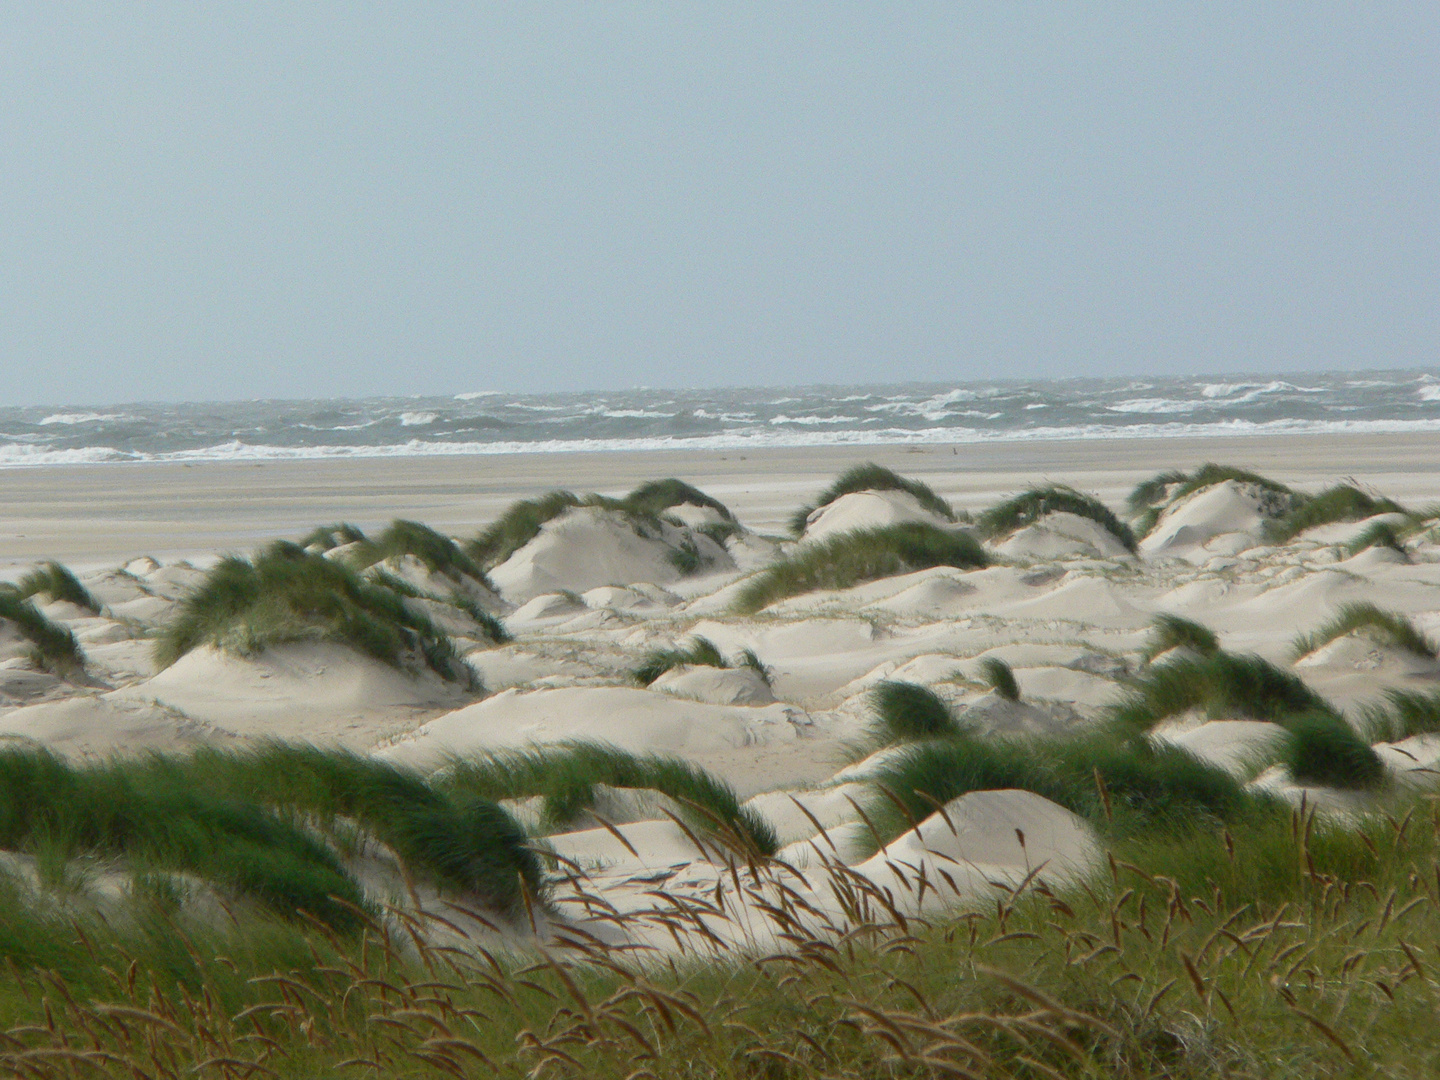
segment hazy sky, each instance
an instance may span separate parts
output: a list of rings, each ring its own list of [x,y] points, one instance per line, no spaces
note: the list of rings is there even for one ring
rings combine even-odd
[[[1440,365],[1440,3],[1252,4],[774,4],[66,4],[49,1],[0,7],[0,403],[334,396],[532,390]]]

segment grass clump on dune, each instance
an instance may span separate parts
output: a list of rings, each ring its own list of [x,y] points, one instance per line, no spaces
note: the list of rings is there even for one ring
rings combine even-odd
[[[1003,502],[980,515],[977,524],[982,533],[992,539],[1000,538],[1035,523],[1048,514],[1063,512],[1091,519],[1111,534],[1132,554],[1138,545],[1132,530],[1099,500],[1067,486],[1052,485],[1047,487],[1031,489]]]
[[[673,477],[643,483],[630,492],[621,502],[627,507],[636,512],[658,517],[666,510],[679,505],[692,505],[714,510],[728,522],[734,522],[733,514],[723,503],[685,482]]]
[[[988,565],[988,556],[969,534],[945,531],[927,524],[911,522],[840,534],[794,551],[788,557],[755,575],[740,591],[734,604],[739,613],[752,613],[783,598],[823,589],[843,589],[874,580],[938,566],[972,569]]]
[[[0,620],[10,621],[31,646],[31,660],[40,669],[67,676],[84,670],[84,656],[72,632],[66,627],[50,620],[31,601],[12,588],[0,588]]]
[[[902,477],[891,470],[873,463],[866,463],[850,468],[834,481],[812,504],[801,508],[792,515],[788,526],[793,536],[801,536],[805,531],[810,515],[845,495],[862,492],[896,490],[908,493],[925,509],[948,521],[956,521],[956,515],[950,504],[922,482]]]
[[[573,492],[557,490],[535,499],[517,501],[509,506],[501,516],[465,546],[465,552],[476,562],[487,567],[493,567],[502,563],[537,536],[544,524],[568,510],[583,504]]]
[[[1143,654],[1147,662],[1175,648],[1184,648],[1203,656],[1211,656],[1220,652],[1218,639],[1214,632],[1201,624],[1167,613],[1156,616],[1153,622],[1154,628]]]
[[[772,827],[765,819],[742,806],[731,786],[704,770],[681,759],[651,754],[637,755],[603,744],[575,743],[540,749],[508,751],[451,763],[436,784],[453,796],[462,794],[494,800],[542,797],[542,820],[552,829],[565,828],[595,805],[597,786],[654,790],[676,801],[690,827],[762,855],[772,855],[779,845]]]
[[[392,557],[410,555],[424,563],[430,571],[457,579],[462,575],[491,588],[483,569],[451,539],[418,522],[401,519],[397,519],[372,541],[366,541],[364,555],[357,563],[372,564]]]
[[[1440,733],[1440,692],[1421,693],[1390,688],[1383,694],[1385,705],[1367,705],[1362,710],[1360,727],[1369,742],[1385,741],[1397,742],[1414,735]]]
[[[1435,659],[1436,645],[1403,616],[1382,610],[1370,602],[1353,602],[1342,606],[1334,618],[1310,633],[1297,637],[1293,645],[1294,659],[1299,659],[1346,635],[1360,633],[1382,645],[1428,659]]]
[[[1334,712],[1329,705],[1294,674],[1275,667],[1259,657],[1218,652],[1209,656],[1179,659],[1152,667],[1132,684],[1131,696],[1112,709],[1113,718],[1124,728],[1146,731],[1166,719],[1197,708],[1209,719],[1241,718],[1272,721],[1284,724],[1293,717],[1312,711]]]
[[[1205,488],[1229,481],[1258,488],[1262,490],[1262,510],[1272,517],[1284,513],[1305,498],[1283,484],[1247,470],[1207,462],[1190,475],[1179,471],[1163,472],[1137,485],[1126,500],[1129,511],[1136,516],[1135,532],[1142,537],[1150,533],[1168,507]]]
[[[348,523],[342,522],[331,525],[317,527],[298,542],[302,548],[317,547],[324,551],[351,544],[365,542],[367,538],[358,527]]]
[[[1368,527],[1345,547],[1346,553],[1352,557],[1369,548],[1387,548],[1399,554],[1409,561],[1409,553],[1405,547],[1401,536],[1394,526],[1387,522],[1376,522]]]
[[[639,686],[649,686],[669,670],[682,666],[705,666],[723,669],[744,667],[755,671],[766,684],[770,686],[771,678],[769,670],[752,649],[746,649],[733,660],[727,660],[713,642],[702,636],[695,636],[688,646],[676,649],[655,650],[647,654],[640,665],[631,671],[631,676]]]
[[[874,717],[871,732],[876,742],[884,745],[936,738],[958,734],[960,727],[947,705],[929,688],[907,682],[886,680],[878,683],[870,693],[869,701]]]
[[[1020,690],[1012,669],[1008,663],[997,657],[988,657],[981,662],[979,670],[981,682],[1002,698],[1011,702],[1018,702],[1020,698]]]
[[[1291,719],[1288,724],[1283,758],[1295,782],[1345,789],[1362,789],[1374,787],[1384,780],[1386,773],[1380,757],[1344,719],[1330,712],[1311,712]]]
[[[1352,485],[1340,483],[1317,495],[1304,497],[1292,510],[1267,524],[1266,536],[1272,543],[1283,543],[1312,528],[1328,524],[1360,520],[1386,513],[1404,513],[1404,507],[1388,498],[1372,496]]]
[[[71,603],[97,616],[102,608],[98,602],[68,568],[57,562],[49,561],[24,575],[16,585],[21,596],[27,598],[43,594],[53,602],[62,601]]]
[[[176,617],[163,629],[156,643],[156,658],[165,667],[200,645],[207,644],[238,655],[254,655],[268,646],[299,641],[326,641],[345,645],[398,668],[415,669],[420,662],[447,679],[471,686],[474,674],[455,654],[452,644],[427,618],[410,610],[394,591],[363,580],[351,569],[282,540],[262,550],[250,560],[232,556],[222,560],[180,605]]]

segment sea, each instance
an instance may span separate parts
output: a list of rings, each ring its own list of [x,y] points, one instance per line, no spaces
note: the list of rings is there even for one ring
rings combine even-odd
[[[0,467],[175,461],[183,462],[641,450],[980,443],[998,441],[1152,437],[1196,437],[1339,432],[1384,433],[1440,431],[1440,370],[1245,377],[1237,376],[963,382],[684,390],[637,389],[605,392],[526,394],[479,390],[429,397],[132,404],[101,407],[0,407]]]

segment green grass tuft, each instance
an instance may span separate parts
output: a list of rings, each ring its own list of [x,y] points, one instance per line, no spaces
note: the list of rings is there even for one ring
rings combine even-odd
[[[1108,531],[1130,552],[1136,551],[1137,542],[1131,529],[1099,500],[1069,487],[1054,485],[1024,492],[988,510],[980,516],[977,523],[982,533],[989,538],[1000,538],[1036,522],[1049,513],[1066,512],[1091,519]]]
[[[872,735],[879,744],[886,745],[934,738],[956,734],[960,728],[948,706],[929,688],[907,682],[886,680],[879,683],[870,691],[869,700],[875,718],[872,727]]]
[[[362,531],[352,524],[342,522],[326,526],[317,527],[298,542],[302,548],[318,547],[325,551],[353,543],[363,542],[367,539]]]
[[[364,552],[353,561],[355,565],[362,568],[391,557],[410,555],[420,560],[431,572],[448,576],[458,581],[463,574],[495,592],[483,569],[451,539],[418,522],[396,518],[375,540],[366,543]]]
[[[649,653],[631,673],[633,679],[641,686],[648,686],[672,668],[686,665],[725,668],[735,665],[728,664],[716,645],[704,636],[696,636],[688,647],[678,649],[656,650]]]
[[[1435,659],[1436,645],[1403,616],[1382,610],[1370,602],[1354,602],[1342,606],[1334,618],[1310,633],[1297,637],[1293,645],[1294,659],[1299,659],[1348,634],[1361,633],[1382,645],[1429,659]]]
[[[1020,701],[1020,691],[1011,666],[998,657],[987,657],[980,665],[981,681],[998,695],[1008,701],[1015,702]]]
[[[556,490],[536,499],[515,501],[500,517],[466,545],[465,551],[476,562],[486,567],[493,567],[502,563],[537,536],[544,524],[568,510],[581,505],[581,500],[570,491]]]
[[[1327,524],[1361,520],[1385,513],[1404,513],[1404,507],[1388,498],[1372,496],[1352,485],[1342,484],[1332,487],[1317,495],[1304,498],[1289,512],[1267,524],[1266,537],[1273,543],[1287,542],[1306,530]]]
[[[1177,647],[1186,648],[1202,656],[1211,656],[1220,652],[1218,639],[1214,632],[1200,624],[1172,614],[1159,614],[1153,621],[1154,630],[1144,652],[1145,659],[1149,661]]]
[[[1385,705],[1368,705],[1363,708],[1360,728],[1365,738],[1371,743],[1382,741],[1396,742],[1414,735],[1440,733],[1440,691],[1422,693],[1391,688],[1384,692]]]
[[[1330,712],[1306,713],[1291,720],[1287,731],[1284,759],[1293,779],[1300,783],[1346,789],[1366,789],[1377,785],[1385,778],[1385,768],[1376,752],[1341,718]]]
[[[922,482],[900,476],[891,470],[873,463],[866,463],[850,468],[834,481],[812,504],[801,508],[792,515],[789,525],[792,535],[799,537],[804,533],[810,515],[816,510],[830,504],[845,495],[859,492],[897,490],[906,492],[913,496],[923,508],[949,521],[957,520],[955,513],[950,504]]]
[[[73,634],[68,628],[49,619],[28,599],[12,588],[0,588],[0,619],[12,622],[23,637],[32,644],[31,660],[40,668],[63,676],[82,672],[84,668],[84,656]]]
[[[69,569],[57,562],[50,561],[24,575],[16,585],[20,595],[27,598],[42,594],[48,596],[51,601],[66,601],[97,615],[101,612],[101,605],[78,580]]]
[[[1394,526],[1387,522],[1376,522],[1368,527],[1345,547],[1346,553],[1352,557],[1371,547],[1387,548],[1396,552],[1403,556],[1409,562],[1409,555],[1405,547],[1400,534]]]
[[[565,828],[594,804],[596,786],[654,790],[677,801],[688,824],[710,835],[729,840],[734,846],[768,856],[776,851],[779,845],[772,827],[760,816],[743,807],[730,785],[683,759],[654,755],[635,755],[611,746],[588,743],[574,743],[540,749],[508,751],[452,763],[435,782],[452,797],[466,795],[494,801],[542,796],[544,821],[550,829]]]
[[[1151,667],[1133,685],[1131,695],[1112,710],[1112,717],[1124,728],[1147,731],[1163,720],[1199,708],[1208,719],[1243,718],[1278,722],[1283,725],[1296,716],[1313,711],[1334,711],[1297,676],[1254,656],[1218,652],[1207,657],[1180,659]]]
[[[968,534],[949,532],[924,523],[903,523],[884,527],[841,534],[800,548],[785,559],[753,576],[734,601],[737,612],[749,614],[784,598],[823,589],[843,589],[874,580],[937,566],[951,566],[964,569],[985,567],[989,560],[981,546]]]
[[[1184,472],[1172,470],[1161,473],[1136,485],[1127,498],[1127,506],[1131,512],[1137,514],[1155,505],[1168,501],[1168,492],[1171,487],[1185,482],[1188,478]]]
[[[734,522],[733,514],[723,503],[676,477],[645,482],[633,490],[621,501],[628,507],[637,512],[652,516],[658,516],[671,507],[687,504],[714,509],[728,522]]]
[[[254,655],[268,646],[297,641],[327,641],[342,644],[399,668],[412,667],[416,653],[440,676],[471,686],[474,672],[455,655],[452,644],[427,618],[408,609],[400,594],[362,579],[352,569],[283,541],[268,546],[249,560],[229,556],[212,569],[200,587],[180,604],[177,615],[163,630],[156,643],[157,662],[166,667],[203,643],[240,655]]]

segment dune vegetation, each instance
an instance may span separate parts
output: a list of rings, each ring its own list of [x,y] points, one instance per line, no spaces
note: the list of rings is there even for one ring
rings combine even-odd
[[[74,675],[84,670],[84,655],[72,632],[68,628],[49,619],[34,604],[17,589],[0,586],[0,620],[7,621],[30,643],[32,661],[38,668],[63,676]]]
[[[740,591],[733,606],[740,613],[753,613],[784,598],[824,589],[846,589],[865,582],[938,566],[972,569],[988,565],[988,556],[969,534],[946,531],[927,524],[911,522],[840,534],[794,550],[787,557],[754,575]]]
[[[870,729],[874,743],[881,746],[947,736],[959,732],[959,726],[949,707],[929,688],[898,680],[887,680],[879,683],[870,691],[869,702],[874,718]]]
[[[958,519],[950,504],[922,482],[900,476],[891,470],[873,463],[865,463],[851,468],[842,474],[810,504],[800,508],[792,516],[789,523],[790,533],[798,538],[804,533],[810,516],[817,510],[829,505],[845,495],[869,491],[902,491],[914,497],[921,507],[947,521],[954,521]]]
[[[1154,628],[1142,654],[1147,662],[1151,661],[1173,649],[1181,648],[1202,656],[1212,656],[1220,651],[1218,639],[1213,631],[1198,623],[1170,613],[1162,613],[1153,620]]]
[[[1411,736],[1440,733],[1440,692],[1423,693],[1392,688],[1385,691],[1382,696],[1383,704],[1370,703],[1362,709],[1360,728],[1367,742],[1399,741]]]
[[[28,598],[43,595],[53,602],[59,601],[71,603],[95,616],[101,612],[101,605],[68,568],[57,562],[47,561],[21,577],[16,587],[21,597]]]
[[[674,801],[684,822],[697,833],[743,853],[772,856],[778,847],[773,828],[760,816],[743,807],[730,786],[699,767],[678,758],[652,754],[639,755],[601,744],[573,743],[529,750],[501,752],[451,763],[436,779],[436,786],[450,795],[494,801],[540,797],[542,822],[552,831],[574,825],[596,802],[598,786],[655,792]]]
[[[1354,539],[1345,546],[1345,552],[1352,557],[1369,548],[1383,548],[1396,552],[1409,562],[1409,556],[1400,532],[1391,523],[1381,521],[1371,524]]]
[[[325,552],[354,543],[362,543],[366,541],[365,534],[358,527],[348,523],[342,522],[330,525],[317,527],[299,541],[299,546],[306,548],[316,547]]]
[[[1289,512],[1267,523],[1266,538],[1273,543],[1287,542],[1306,530],[1328,524],[1362,520],[1384,513],[1405,513],[1404,508],[1396,502],[1383,496],[1373,496],[1350,484],[1338,484],[1316,495],[1301,497]]]
[[[1208,719],[1246,718],[1284,723],[1290,718],[1314,711],[1331,711],[1330,706],[1297,676],[1255,656],[1216,652],[1212,655],[1182,658],[1149,667],[1142,676],[1133,681],[1129,696],[1112,710],[1113,717],[1122,727],[1146,732],[1164,720],[1198,708]]]
[[[350,559],[353,566],[362,569],[389,558],[409,555],[419,560],[433,573],[445,575],[457,581],[463,575],[493,590],[483,569],[451,539],[416,521],[396,519],[376,537],[364,540]]]
[[[268,646],[300,641],[325,641],[344,645],[396,667],[413,671],[425,666],[447,679],[471,686],[474,673],[456,654],[450,641],[429,619],[406,606],[404,598],[392,590],[365,580],[350,568],[282,540],[263,549],[250,560],[232,556],[216,564],[199,587],[180,604],[177,613],[156,639],[156,658],[165,667],[192,650],[206,644],[242,656],[254,655]]]
[[[1313,711],[1288,719],[1283,759],[1292,778],[1300,783],[1344,789],[1361,789],[1377,786],[1386,778],[1385,768],[1376,751],[1342,718],[1329,711]]]
[[[726,522],[734,522],[734,516],[725,504],[683,481],[673,477],[643,483],[630,492],[621,502],[632,511],[658,517],[675,506],[688,505],[715,510]]]
[[[1020,700],[1020,690],[1010,665],[998,657],[987,657],[979,665],[980,681],[1001,698],[1014,703]]]
[[[1426,659],[1435,659],[1437,650],[1435,643],[1417,629],[1409,619],[1401,615],[1385,611],[1368,602],[1352,602],[1340,607],[1335,616],[1313,631],[1297,637],[1292,647],[1295,659],[1303,658],[1336,640],[1351,634],[1360,634],[1380,645],[1408,653]]]
[[[1035,523],[1048,514],[1063,512],[1087,518],[1095,522],[1116,538],[1126,550],[1133,553],[1138,545],[1132,530],[1098,499],[1063,485],[1052,485],[1046,487],[1030,489],[987,510],[977,518],[977,526],[983,535],[991,539],[1002,538],[1024,527]]]
[[[682,666],[705,666],[723,669],[744,667],[752,670],[769,686],[771,682],[770,672],[752,649],[745,649],[733,659],[727,660],[713,642],[702,636],[696,636],[685,646],[673,649],[652,650],[630,674],[638,685],[649,686],[669,670]]]

